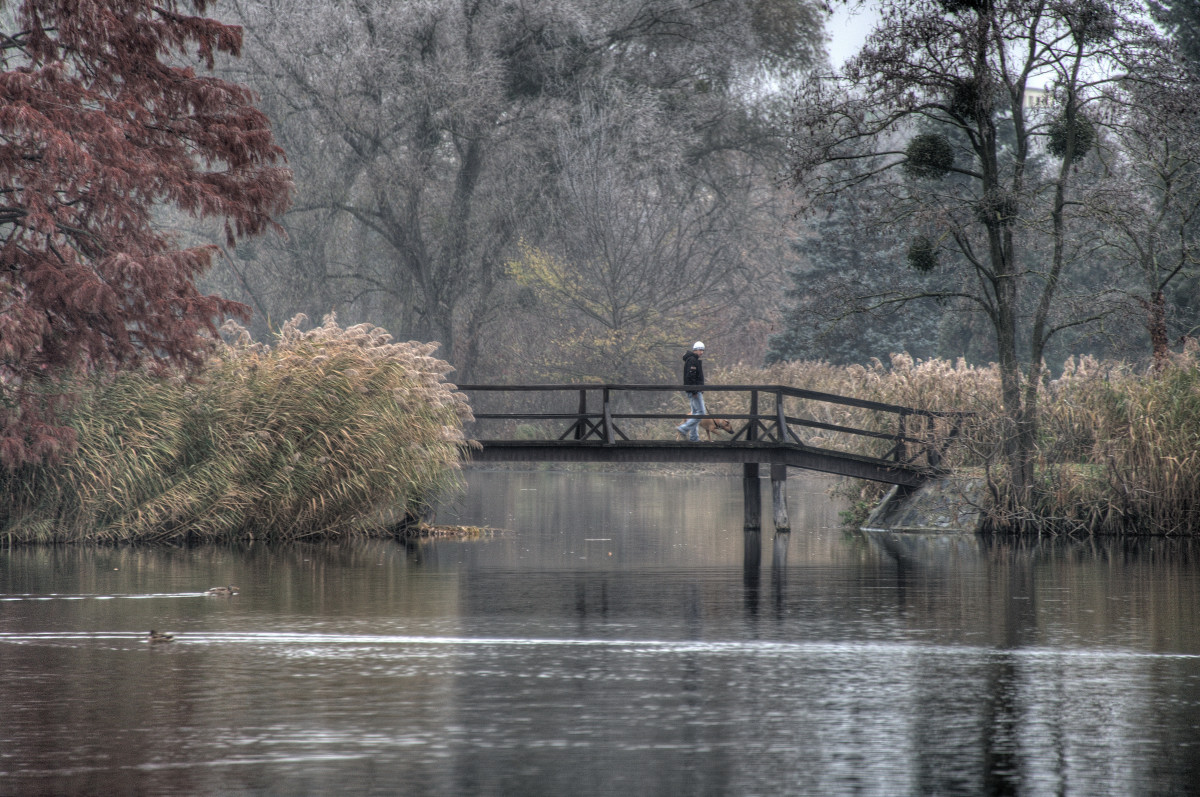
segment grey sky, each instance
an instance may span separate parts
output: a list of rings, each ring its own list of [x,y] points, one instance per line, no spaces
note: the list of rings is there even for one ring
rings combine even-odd
[[[835,12],[827,28],[832,38],[829,47],[831,65],[836,68],[841,66],[845,60],[857,52],[877,19],[876,2],[866,2],[859,4],[852,3],[850,8],[841,3],[835,4]],[[861,8],[853,7],[860,4]]]

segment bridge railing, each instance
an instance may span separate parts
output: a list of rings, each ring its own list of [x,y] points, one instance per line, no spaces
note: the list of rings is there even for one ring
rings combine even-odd
[[[729,420],[734,430],[730,441],[846,450],[894,463],[939,468],[947,446],[958,436],[969,413],[924,410],[781,385],[707,385],[703,387],[710,418]],[[684,385],[577,384],[518,385],[462,384],[457,388],[471,394],[476,422],[467,432],[478,441],[535,439],[613,444],[634,440],[675,441],[675,427],[688,417],[688,412],[648,411],[645,407],[654,405],[653,394],[684,394]],[[715,404],[735,405],[739,411],[715,410]],[[857,418],[863,426],[850,425],[849,417]]]

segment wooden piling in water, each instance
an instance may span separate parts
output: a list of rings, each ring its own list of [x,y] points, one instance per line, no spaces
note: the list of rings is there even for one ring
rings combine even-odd
[[[771,464],[771,475],[773,506],[773,518],[775,530],[779,532],[790,532],[790,522],[787,503],[787,466],[783,464]]]
[[[759,481],[759,463],[743,463],[743,472],[744,516],[744,528],[748,530],[755,529],[761,529],[761,493]]]

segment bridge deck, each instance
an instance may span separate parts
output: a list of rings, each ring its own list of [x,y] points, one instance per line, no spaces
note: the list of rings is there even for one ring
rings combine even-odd
[[[481,440],[482,449],[472,453],[472,460],[478,462],[579,462],[646,463],[658,462],[710,464],[721,463],[754,463],[787,466],[905,486],[917,486],[936,472],[931,468],[876,459],[848,453],[773,441],[740,441],[686,442],[631,440],[607,443],[601,440]]]

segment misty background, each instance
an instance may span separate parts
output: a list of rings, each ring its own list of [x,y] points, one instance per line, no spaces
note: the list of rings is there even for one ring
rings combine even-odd
[[[677,382],[679,354],[696,339],[707,341],[711,366],[803,359],[862,363],[897,352],[985,363],[995,357],[986,324],[971,307],[933,301],[866,310],[844,296],[846,285],[925,283],[940,277],[909,267],[907,230],[872,226],[880,210],[853,197],[801,215],[787,176],[795,85],[807,75],[837,67],[859,47],[877,16],[870,9],[827,14],[818,0],[686,3],[663,0],[429,0],[398,4],[384,0],[231,0],[216,11],[246,29],[243,56],[221,64],[220,73],[257,91],[295,175],[295,204],[279,221],[283,230],[231,248],[200,287],[250,305],[254,337],[266,340],[297,312],[317,322],[332,310],[341,324],[378,323],[400,340],[438,341],[458,380],[524,383],[585,379],[612,382]],[[1064,336],[1052,353],[1057,360],[1079,353],[1136,358],[1148,355],[1146,344],[1128,329],[1139,316],[1133,302],[1113,306],[1110,321]],[[1168,297],[1172,336],[1185,335],[1197,324],[1196,279],[1190,272],[1173,284]],[[1108,287],[1120,270],[1115,253],[1096,252],[1091,278]]]

